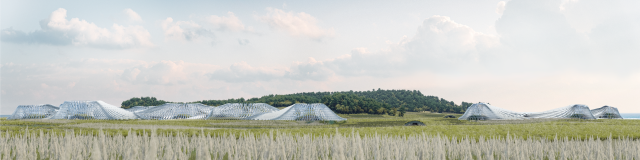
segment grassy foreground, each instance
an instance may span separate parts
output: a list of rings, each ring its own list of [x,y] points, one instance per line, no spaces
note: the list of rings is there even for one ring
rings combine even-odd
[[[356,114],[339,116],[349,119],[345,122],[311,122],[289,121],[260,121],[238,120],[10,120],[0,119],[0,135],[22,135],[26,129],[33,130],[41,130],[45,133],[53,133],[64,134],[72,130],[77,134],[89,134],[98,135],[100,129],[106,134],[112,136],[118,134],[125,136],[131,133],[138,135],[157,129],[158,134],[175,135],[179,133],[188,136],[199,135],[203,133],[207,135],[215,135],[232,134],[237,136],[250,134],[259,135],[274,132],[298,135],[312,135],[316,136],[333,135],[337,133],[346,134],[357,133],[362,137],[373,134],[395,136],[427,135],[434,136],[438,135],[458,138],[467,137],[476,139],[482,137],[489,137],[504,138],[508,135],[525,138],[546,139],[550,140],[556,137],[564,137],[584,140],[591,136],[597,139],[604,139],[610,136],[614,139],[640,139],[640,120],[570,120],[566,119],[546,120],[483,121],[464,121],[442,117],[450,114],[441,114],[409,112],[403,117],[380,115]],[[406,122],[416,120],[423,122],[427,126],[402,126]],[[457,117],[460,114],[451,114]]]
[[[171,159],[189,160],[204,159],[379,159],[555,159],[640,159],[640,120],[580,120],[560,119],[497,121],[463,121],[443,117],[449,114],[438,114],[410,112],[404,117],[362,114],[348,115],[339,115],[349,120],[341,122],[267,121],[231,120],[12,120],[0,119],[0,159]],[[415,120],[423,122],[426,126],[403,126],[406,122]]]
[[[126,137],[120,134],[108,136],[99,130],[98,135],[75,134],[71,131],[67,131],[64,135],[39,132],[27,132],[22,135],[12,137],[0,136],[0,159],[92,159],[141,160],[156,159],[169,160],[254,159],[386,159],[410,160],[427,159],[446,159],[453,160],[470,159],[485,160],[538,159],[640,159],[640,141],[628,139],[614,139],[610,137],[604,140],[593,139],[581,140],[562,138],[552,140],[540,139],[530,139],[526,140],[518,137],[497,138],[493,137],[476,139],[464,137],[459,139],[442,136],[432,136],[424,134],[405,136],[393,136],[373,134],[362,137],[356,132],[345,135],[340,133],[316,137],[309,134],[266,133],[254,135],[250,133],[237,136],[232,134],[214,135],[207,135],[202,133],[198,136],[188,136],[183,134],[169,135],[158,133],[154,130],[140,135],[130,134]]]

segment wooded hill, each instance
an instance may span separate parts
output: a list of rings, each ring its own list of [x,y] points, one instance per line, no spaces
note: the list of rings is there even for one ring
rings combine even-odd
[[[246,99],[242,98],[237,99],[217,100],[205,100],[193,102],[213,106],[217,106],[229,103],[266,103],[275,107],[282,107],[289,106],[296,103],[322,103],[326,105],[336,113],[351,114],[358,113],[381,114],[389,114],[393,115],[398,114],[401,110],[414,111],[448,112],[457,113],[463,113],[472,103],[463,102],[459,105],[436,96],[425,96],[420,91],[414,90],[386,90],[376,89],[368,91],[351,91],[329,92],[308,92],[280,95],[268,95],[257,98]],[[122,102],[122,108],[129,108],[135,106],[154,106],[169,103],[152,97],[146,97],[136,98],[138,97]]]
[[[154,97],[143,97],[137,98],[139,97],[134,97],[130,99],[122,102],[121,104],[121,108],[127,109],[136,106],[156,106],[161,105],[167,103],[173,103],[171,102],[170,102],[162,100],[158,100]]]

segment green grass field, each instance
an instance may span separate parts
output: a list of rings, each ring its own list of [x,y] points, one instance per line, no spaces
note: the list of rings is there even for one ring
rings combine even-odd
[[[458,120],[454,118],[442,118],[447,115],[461,116],[457,114],[442,114],[409,112],[403,117],[380,115],[356,114],[341,114],[340,116],[349,120],[341,122],[315,122],[293,121],[261,121],[239,120],[4,120],[0,120],[0,133],[5,134],[22,134],[27,127],[31,130],[42,130],[46,133],[63,133],[69,130],[73,130],[77,133],[90,133],[97,134],[100,129],[104,130],[109,136],[118,133],[125,135],[131,130],[135,133],[141,134],[155,128],[160,133],[172,134],[183,133],[196,136],[201,133],[210,134],[227,134],[232,133],[236,135],[251,133],[258,135],[262,133],[276,132],[296,134],[329,135],[335,134],[336,130],[344,134],[356,132],[362,136],[375,134],[384,135],[418,135],[424,133],[428,135],[438,135],[450,137],[506,137],[506,135],[528,138],[539,138],[552,139],[556,136],[583,139],[590,137],[596,137],[603,138],[611,136],[614,138],[627,137],[634,139],[640,138],[640,120],[611,120],[607,119],[595,120],[582,120],[560,119],[551,120],[471,121]],[[404,123],[415,120],[423,122],[427,126],[404,126]]]
[[[19,120],[0,119],[0,159],[177,159],[186,160],[209,159],[412,159],[640,159],[640,120],[613,120],[609,119],[593,120],[555,119],[527,120],[462,121],[454,118],[443,118],[446,114],[408,112],[405,117],[361,114],[339,115],[349,120],[340,122],[219,120]],[[422,121],[426,126],[403,126],[408,121]],[[451,114],[457,117],[461,115]]]

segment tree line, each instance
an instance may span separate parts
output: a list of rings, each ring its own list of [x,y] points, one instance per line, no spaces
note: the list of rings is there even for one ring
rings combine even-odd
[[[285,107],[297,103],[323,103],[336,113],[351,114],[362,113],[377,114],[402,115],[407,111],[421,111],[463,113],[473,103],[463,102],[459,105],[455,103],[436,96],[425,96],[420,91],[414,90],[381,90],[380,88],[366,91],[350,91],[328,92],[306,92],[282,95],[267,95],[257,98],[244,99],[244,98],[221,100],[205,100],[192,102],[213,106],[217,106],[229,103],[266,103],[275,107]],[[135,106],[157,106],[168,102],[157,99],[153,97],[144,97],[138,98],[136,97],[122,102],[122,108],[129,108]]]
[[[130,99],[122,102],[121,104],[121,108],[127,109],[136,106],[156,106],[161,105],[167,103],[173,103],[171,102],[170,102],[162,100],[158,100],[154,97],[143,97],[137,98],[139,97],[134,97]]]
[[[468,102],[463,102],[459,105],[445,99],[430,95],[428,96],[423,95],[420,91],[414,90],[382,90],[379,88],[366,91],[352,91],[330,92],[311,92],[295,93],[295,94],[321,98],[325,96],[338,93],[347,94],[353,94],[355,95],[373,99],[379,102],[387,104],[394,108],[401,109],[399,108],[404,108],[409,111],[428,111],[441,113],[443,112],[464,113],[468,107],[473,104]]]

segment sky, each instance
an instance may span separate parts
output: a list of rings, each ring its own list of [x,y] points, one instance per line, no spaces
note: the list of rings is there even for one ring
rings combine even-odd
[[[118,107],[123,101],[133,97],[150,96],[169,101],[188,102],[202,100],[259,97],[263,95],[326,91],[363,91],[375,89],[398,89],[417,90],[426,95],[432,95],[456,102],[487,102],[498,107],[521,112],[537,112],[577,104],[586,104],[592,109],[606,105],[617,107],[621,113],[640,113],[637,101],[640,97],[640,0],[522,0],[380,1],[211,1],[57,1],[3,0],[0,4],[0,90],[0,115],[12,114],[17,105],[42,104],[58,105],[70,100],[101,100]]]

